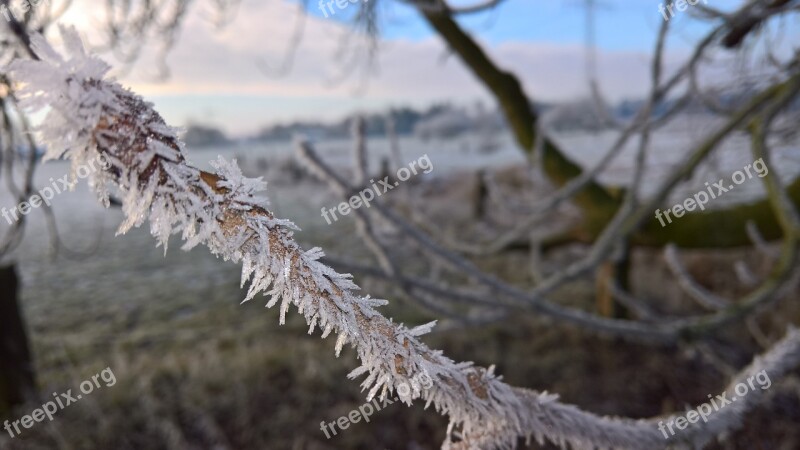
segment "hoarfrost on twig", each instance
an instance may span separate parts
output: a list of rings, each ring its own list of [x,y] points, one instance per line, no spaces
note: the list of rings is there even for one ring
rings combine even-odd
[[[49,147],[45,158],[67,157],[75,166],[103,154],[111,164],[103,174],[92,174],[91,184],[101,198],[107,198],[109,184],[120,191],[125,219],[118,229],[121,234],[149,220],[151,233],[164,248],[171,234],[181,234],[186,249],[202,244],[224,259],[243,263],[242,283],[251,282],[245,301],[261,293],[271,297],[267,306],[281,304],[281,324],[291,304],[298,308],[310,327],[309,332],[321,327],[323,337],[337,333],[336,354],[348,343],[355,348],[362,365],[350,373],[351,378],[366,376],[361,385],[370,398],[396,391],[400,385],[412,385],[416,376],[428,373],[434,384],[429,390],[416,390],[401,399],[405,404],[420,398],[451,419],[444,448],[515,448],[519,436],[552,441],[563,448],[592,449],[596,448],[659,449],[668,444],[678,447],[699,445],[736,426],[757,397],[717,413],[710,422],[665,441],[656,425],[660,419],[638,420],[597,416],[557,401],[557,396],[509,386],[494,374],[494,368],[485,369],[469,363],[458,363],[429,348],[417,338],[431,330],[433,323],[410,329],[382,316],[376,309],[386,301],[359,296],[350,275],[339,273],[319,262],[321,249],[302,250],[293,239],[294,224],[274,217],[260,193],[266,186],[264,181],[245,178],[235,161],[216,160],[214,173],[201,171],[187,164],[180,141],[150,104],[106,77],[110,66],[85,52],[76,31],[61,28],[69,56],[62,57],[39,35],[32,36],[32,47],[42,61],[18,60],[10,66],[14,80],[23,83],[21,97],[28,110],[50,108],[40,130]],[[800,361],[800,333],[791,329],[784,339],[742,372],[738,379],[765,369],[775,380]]]

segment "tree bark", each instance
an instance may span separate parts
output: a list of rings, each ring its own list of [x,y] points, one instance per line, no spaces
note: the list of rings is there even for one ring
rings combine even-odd
[[[0,268],[0,418],[9,416],[12,409],[35,396],[35,373],[25,325],[23,319],[18,297],[19,284],[15,266],[12,265]]]

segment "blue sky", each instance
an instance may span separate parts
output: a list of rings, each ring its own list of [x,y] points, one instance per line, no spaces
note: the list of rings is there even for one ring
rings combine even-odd
[[[464,15],[459,18],[459,22],[480,35],[489,43],[496,44],[506,41],[533,41],[572,44],[584,43],[585,6],[581,0],[556,1],[552,0],[506,0],[502,5],[486,13]],[[652,35],[659,19],[656,7],[645,1],[605,2],[595,7],[598,32],[598,45],[604,48],[628,50],[632,49],[645,50],[647,46],[635,36]],[[403,20],[402,24],[388,26],[386,32],[387,38],[403,38],[420,39],[430,36],[431,32],[423,22],[417,19],[417,13],[407,5],[392,3],[389,10]],[[470,2],[460,2],[466,6]]]
[[[460,23],[479,35],[489,44],[497,44],[507,41],[545,42],[567,44],[583,44],[585,38],[586,0],[505,0],[500,6],[486,12],[458,16]],[[598,47],[609,50],[631,50],[650,51],[655,33],[664,19],[658,10],[658,2],[644,0],[594,0],[595,20]],[[384,37],[388,39],[402,39],[421,40],[431,36],[432,32],[411,6],[397,1],[383,3],[381,10],[384,17],[382,21]],[[682,33],[699,33],[706,27],[694,26],[695,22],[689,22],[678,17],[675,24]],[[725,9],[736,6],[739,2],[727,0],[712,0],[714,7]],[[449,3],[456,6],[477,4],[481,0],[463,0]],[[309,3],[309,13],[322,18],[317,4]]]

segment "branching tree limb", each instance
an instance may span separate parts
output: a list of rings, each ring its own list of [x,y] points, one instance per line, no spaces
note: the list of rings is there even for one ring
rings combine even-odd
[[[458,23],[449,13],[440,11],[436,12],[421,7],[420,12],[425,19],[459,57],[469,70],[484,84],[497,100],[520,147],[530,153],[534,148],[538,118],[531,104],[531,99],[524,91],[518,79],[511,73],[500,69],[480,46]],[[748,220],[755,220],[767,239],[774,240],[782,235],[766,200],[718,211],[688,212],[679,223],[666,228],[658,226],[657,221],[649,220],[631,241],[632,245],[662,246],[672,242],[680,247],[711,248],[743,246],[749,243],[744,229]],[[590,180],[574,195],[573,200],[581,209],[586,219],[575,232],[575,239],[590,242],[597,238],[620,207],[620,194]],[[583,171],[577,164],[566,157],[564,152],[552,140],[544,138],[541,146],[544,172],[558,187],[581,176]],[[718,41],[727,32],[743,30],[736,35],[750,33],[755,26],[731,27],[727,22],[712,30],[707,37],[700,42],[688,63],[665,84],[665,88],[672,87],[692,71],[708,46]],[[791,11],[796,5],[779,0],[774,2],[760,1],[747,3],[731,16],[747,18],[747,23],[763,23],[769,19]],[[789,194],[795,204],[800,204],[800,180],[788,187]],[[719,230],[719,224],[724,224],[724,230]]]

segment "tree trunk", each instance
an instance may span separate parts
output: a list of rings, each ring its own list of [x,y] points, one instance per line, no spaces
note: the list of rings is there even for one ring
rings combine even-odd
[[[0,267],[0,418],[8,416],[12,409],[35,396],[35,373],[26,331],[18,298],[19,285],[15,265]]]

